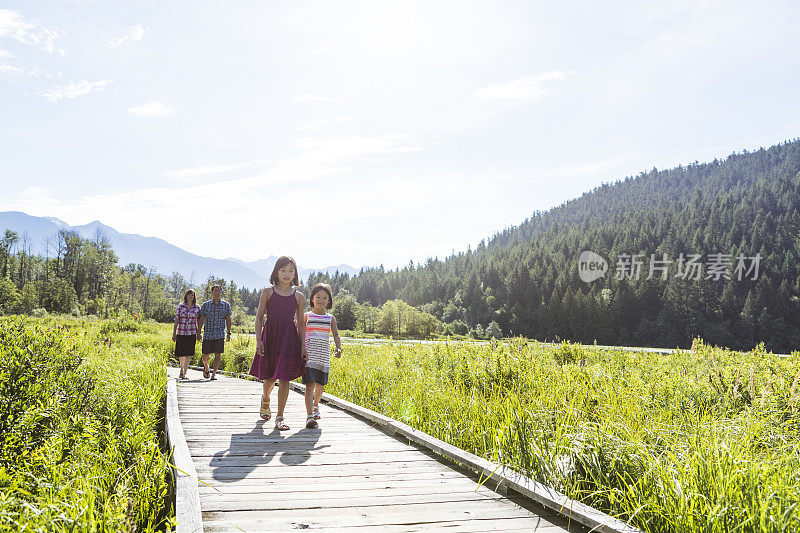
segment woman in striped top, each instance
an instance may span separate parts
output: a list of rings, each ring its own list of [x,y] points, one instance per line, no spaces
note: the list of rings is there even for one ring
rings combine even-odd
[[[330,334],[332,333],[336,346],[335,357],[340,357],[342,352],[341,343],[335,319],[327,310],[332,307],[332,295],[330,285],[319,283],[312,288],[309,299],[312,309],[305,314],[306,328],[306,344],[309,358],[306,362],[306,371],[302,381],[306,384],[305,397],[308,417],[306,427],[313,428],[319,426],[316,421],[320,419],[319,402],[321,396],[327,383],[330,370]]]

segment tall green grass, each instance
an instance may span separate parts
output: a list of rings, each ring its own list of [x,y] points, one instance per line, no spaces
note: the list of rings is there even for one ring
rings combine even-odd
[[[401,420],[459,447],[505,465],[650,532],[719,531],[800,531],[800,383],[800,353],[784,359],[759,349],[744,354],[709,347],[698,341],[691,350],[670,355],[626,352],[565,343],[555,348],[521,339],[484,346],[471,343],[444,343],[429,345],[348,346],[342,360],[333,360],[332,376],[326,391]]]
[[[172,528],[169,465],[159,445],[158,429],[162,416],[159,412],[166,379],[167,343],[154,327],[133,323],[84,322],[62,319],[36,319],[0,318],[0,426],[0,529],[8,531],[152,531]]]

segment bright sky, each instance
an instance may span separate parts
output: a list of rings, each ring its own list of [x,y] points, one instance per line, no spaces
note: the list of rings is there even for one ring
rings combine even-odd
[[[84,0],[38,2],[3,0],[0,21],[0,211],[17,210],[81,224],[97,219],[121,231],[159,237],[196,254],[249,260],[290,253],[303,265],[400,265],[465,249],[491,234],[601,184],[656,167],[665,168],[765,146],[800,136],[800,6],[797,2],[681,1],[600,2],[464,1],[373,2],[153,1],[111,2]]]

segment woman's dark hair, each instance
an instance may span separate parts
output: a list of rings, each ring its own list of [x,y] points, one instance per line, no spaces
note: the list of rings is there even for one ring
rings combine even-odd
[[[191,294],[193,297],[193,304],[197,306],[197,299],[195,291],[192,289],[188,289],[185,294],[183,299],[184,303],[188,305],[188,296]]]
[[[299,275],[297,265],[294,259],[288,256],[281,256],[276,262],[271,275],[270,276],[270,282],[273,286],[278,284],[278,271],[285,266],[291,263],[295,270],[295,274],[293,279],[291,285],[295,286],[299,286]]]
[[[312,289],[308,300],[311,308],[313,309],[313,299],[316,293],[323,291],[327,293],[329,300],[326,309],[331,309],[332,307],[333,299],[330,285],[323,283],[317,283]]]

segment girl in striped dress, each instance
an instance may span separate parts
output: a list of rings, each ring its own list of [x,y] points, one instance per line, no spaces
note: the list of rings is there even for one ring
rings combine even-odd
[[[330,285],[319,283],[312,288],[309,299],[312,309],[305,314],[306,328],[306,343],[308,354],[303,382],[306,384],[305,399],[308,415],[306,428],[316,428],[320,419],[319,402],[321,396],[327,383],[330,369],[330,334],[332,333],[336,346],[335,357],[340,357],[342,352],[341,343],[335,318],[326,311],[332,307],[332,295]]]

